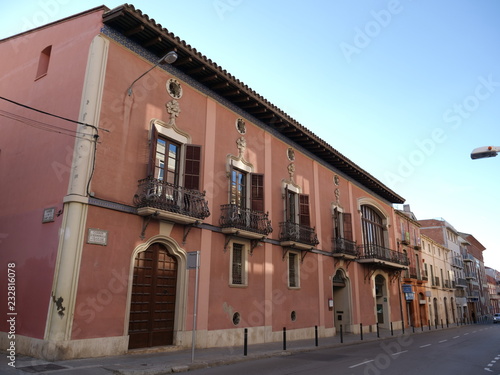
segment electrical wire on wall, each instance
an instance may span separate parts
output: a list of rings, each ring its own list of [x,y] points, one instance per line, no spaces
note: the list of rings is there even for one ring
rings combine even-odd
[[[37,109],[27,105],[5,98],[0,96],[0,99],[26,109],[66,121],[91,128],[95,130],[95,133],[90,140],[86,137],[90,135],[79,131],[66,128],[20,115],[4,110],[0,110],[0,117],[5,117],[32,127],[45,131],[51,132],[76,138],[89,140],[93,145],[92,166],[86,189],[87,196],[90,196],[90,184],[94,174],[95,168],[95,163],[98,139],[99,139],[99,130],[109,132],[109,130],[97,127],[93,125],[82,122]]]

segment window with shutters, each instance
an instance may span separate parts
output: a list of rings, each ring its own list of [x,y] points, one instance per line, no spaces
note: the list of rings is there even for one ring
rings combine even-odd
[[[205,193],[200,191],[201,180],[200,176],[201,168],[202,146],[190,144],[190,139],[187,135],[170,125],[155,119],[152,124],[149,143],[149,160],[147,170],[147,177],[139,181],[139,191],[134,197],[134,202],[138,208],[138,213],[144,216],[159,212],[161,218],[173,219],[174,222],[185,223],[190,223],[200,219],[204,219],[209,216],[208,203],[205,199]]]
[[[264,174],[252,173],[252,167],[238,161],[232,160],[229,169],[229,203],[221,206],[221,214],[220,223],[224,233],[237,233],[241,236],[255,238],[268,235],[272,230],[271,224],[268,218],[268,213],[264,213]]]
[[[159,181],[163,181],[173,186],[179,186],[193,190],[200,190],[201,154],[201,146],[187,143],[187,137],[181,137],[172,132],[168,132],[161,128],[162,132],[160,133],[157,126],[153,125],[151,132],[150,151],[150,159],[148,167],[148,176]]]
[[[308,247],[317,245],[319,242],[314,228],[311,228],[309,195],[301,194],[298,188],[292,185],[286,185],[283,190],[284,206],[284,222],[280,223],[280,240],[282,246],[286,246],[290,245],[290,242],[298,242],[303,244]]]
[[[333,237],[332,241],[333,245],[333,252],[336,254],[348,254],[354,256],[358,254],[357,246],[353,238],[352,217],[350,213],[346,213],[342,211],[339,207],[335,206],[333,209],[333,221],[334,225],[333,232]]]

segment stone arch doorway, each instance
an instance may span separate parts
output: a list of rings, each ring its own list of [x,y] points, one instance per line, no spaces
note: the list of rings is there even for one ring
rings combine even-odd
[[[160,243],[152,243],[146,250],[138,253],[135,258],[134,263],[129,320],[129,349],[141,348],[170,345],[174,344],[174,335],[177,292],[177,278],[178,262],[165,245]]]
[[[437,298],[435,298],[433,299],[434,317],[434,325],[438,326],[437,325],[439,324],[439,317],[438,302]]]
[[[426,305],[426,298],[423,293],[419,293],[418,297],[419,309],[419,313],[420,327],[421,327],[425,326],[427,322]]]
[[[350,332],[351,328],[350,287],[350,282],[346,275],[344,270],[339,269],[334,276],[332,282],[333,314],[334,312],[334,324],[337,332],[340,332],[340,326],[342,325],[343,332]]]
[[[447,297],[444,297],[443,301],[444,303],[445,320],[445,323],[448,324],[449,324],[449,319],[448,302]]]
[[[453,321],[451,322],[455,323],[457,322],[456,311],[455,312],[456,307],[456,303],[454,297],[451,297],[451,308],[450,306],[452,313],[452,317]]]
[[[388,297],[387,282],[384,276],[379,274],[375,278],[375,297],[376,317],[376,321],[380,327],[385,328],[390,328],[390,320],[388,304]]]

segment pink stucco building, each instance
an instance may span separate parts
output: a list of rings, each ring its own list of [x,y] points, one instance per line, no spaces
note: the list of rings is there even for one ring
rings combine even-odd
[[[250,343],[280,341],[284,326],[289,340],[313,337],[315,325],[323,337],[347,331],[371,330],[408,325],[400,284],[401,273],[410,267],[403,249],[392,204],[405,202],[403,198],[222,68],[133,7],[126,5],[112,10],[102,7],[0,41],[1,71],[2,136],[0,140],[0,227],[1,265],[16,264],[16,351],[50,359],[122,354],[131,349],[164,346],[190,347],[193,327],[195,270],[188,268],[194,253],[200,256],[196,343],[198,347],[241,345],[244,328],[248,328]],[[177,59],[166,64],[156,64],[167,52],[176,51]],[[3,348],[9,327],[2,320],[0,338]],[[6,290],[0,290],[0,297],[6,302]]]

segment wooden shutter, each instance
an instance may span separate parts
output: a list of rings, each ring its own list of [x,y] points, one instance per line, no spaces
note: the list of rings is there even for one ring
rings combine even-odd
[[[195,145],[186,145],[186,155],[184,177],[184,187],[188,189],[199,190],[200,186],[201,159],[201,146]]]
[[[154,177],[155,168],[156,160],[156,151],[158,136],[158,132],[155,125],[153,124],[151,131],[150,144],[149,150],[150,152],[149,157],[148,168],[147,173],[148,177]]]
[[[299,224],[305,226],[310,227],[309,205],[309,196],[304,194],[299,194]]]
[[[264,174],[251,174],[251,210],[263,212],[264,210]]]
[[[350,213],[344,213],[342,214],[343,218],[343,238],[350,241],[353,241],[352,219],[352,217]]]

